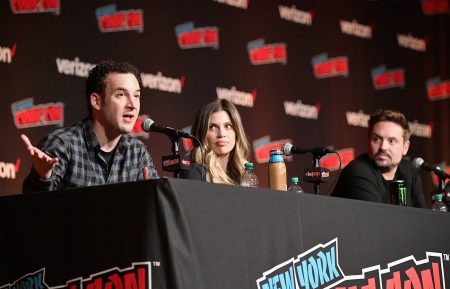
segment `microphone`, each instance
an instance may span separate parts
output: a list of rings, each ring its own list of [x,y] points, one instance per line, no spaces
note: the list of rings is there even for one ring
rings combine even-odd
[[[287,156],[289,156],[293,154],[304,154],[311,153],[314,155],[324,155],[329,153],[333,153],[335,152],[334,148],[330,146],[328,147],[320,147],[305,149],[296,148],[295,146],[289,143],[286,143],[283,147],[283,153]]]
[[[146,132],[155,132],[162,133],[170,137],[171,138],[187,138],[195,140],[197,139],[192,135],[186,132],[179,130],[173,129],[175,128],[161,126],[154,122],[152,119],[148,118],[142,124],[142,129]]]
[[[446,174],[443,170],[438,167],[434,167],[426,163],[422,158],[418,157],[412,160],[412,162],[414,167],[418,169],[421,169],[434,172],[437,176],[439,176],[443,178],[450,178],[450,175]]]

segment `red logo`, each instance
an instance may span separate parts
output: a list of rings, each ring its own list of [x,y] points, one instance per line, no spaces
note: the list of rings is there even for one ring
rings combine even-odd
[[[408,289],[414,288],[439,289],[445,289],[445,277],[444,272],[443,259],[448,259],[448,255],[439,253],[430,252],[426,252],[426,258],[421,260],[417,260],[412,255],[396,261],[389,263],[385,269],[380,265],[363,268],[361,275],[345,275],[340,266],[339,262],[337,238],[324,245],[319,244],[305,252],[282,263],[263,273],[261,277],[255,281],[259,289],[272,288],[281,288],[352,289],[362,288],[363,289],[399,289],[403,288]]]
[[[435,78],[430,79],[426,82],[428,99],[431,101],[440,100],[450,98],[450,80],[447,80],[441,81],[439,77],[435,77]]]
[[[328,154],[324,156],[320,159],[320,166],[328,169],[331,171],[335,171],[339,169],[340,162],[342,161],[341,168],[343,168],[347,165],[355,158],[354,149],[355,148],[347,148],[339,150],[336,152],[339,154],[340,158],[335,154]]]
[[[137,119],[134,126],[132,132],[129,134],[135,137],[140,137],[145,139],[149,138],[149,133],[144,131],[142,128],[142,123],[148,118],[150,118],[146,115],[139,115]]]
[[[99,30],[102,32],[109,32],[126,31],[135,30],[139,32],[143,32],[144,24],[143,11],[140,9],[117,11],[115,3],[110,5],[104,6],[96,9],[96,16]]]
[[[55,103],[51,103],[36,105],[33,104],[33,98],[27,98],[27,99],[15,102],[11,105],[11,109],[14,120],[15,126],[20,129],[23,128],[51,125],[63,126],[64,122],[64,104],[60,102]]]
[[[386,89],[388,88],[399,87],[403,88],[405,85],[405,81],[404,70],[401,68],[387,70],[385,65],[374,68],[371,72],[373,85],[376,90]]]
[[[450,165],[448,166],[446,166],[445,162],[441,163],[436,166],[443,169],[442,170],[447,174],[450,174]],[[432,173],[429,173],[432,175],[433,183],[437,188],[439,185],[439,178],[436,174]],[[445,183],[446,184],[450,184],[450,179],[447,179]]]
[[[181,49],[199,48],[206,47],[211,47],[217,49],[219,48],[219,31],[218,27],[204,27],[194,28],[194,22],[188,22],[176,26],[175,30],[178,44]]]
[[[265,44],[265,39],[258,39],[253,41],[252,41],[247,44],[247,49],[249,56],[250,61],[253,65],[257,65],[274,63],[278,63],[287,64],[287,46],[285,43],[281,43]]]
[[[270,136],[265,136],[260,138],[253,141],[253,149],[255,154],[255,158],[258,164],[259,163],[266,163],[269,161],[270,157],[270,150],[281,149],[282,149],[285,144],[287,143],[291,143],[293,141],[290,139],[284,139],[272,141]],[[284,156],[285,159],[290,160],[293,158],[291,157],[286,157]]]
[[[426,15],[445,14],[450,12],[449,9],[449,1],[447,0],[422,0],[422,9],[424,14]]]
[[[10,0],[10,4],[11,10],[14,14],[31,13],[44,13],[49,12],[58,15],[60,14],[60,4],[59,0]]]
[[[186,138],[182,138],[182,143],[184,148],[186,152],[188,152],[194,147],[193,140],[191,139]],[[188,126],[182,129],[185,132],[190,134],[191,132],[191,126]]]
[[[89,289],[108,289],[112,288],[131,289],[152,289],[151,270],[151,266],[149,262],[144,262],[142,263],[133,263],[131,267],[125,269],[113,268],[92,275],[88,278],[75,278],[67,282],[66,285],[56,286],[48,286],[45,281],[45,268],[39,270],[35,272],[27,274],[16,280],[11,284],[7,284],[4,286],[0,286],[0,288],[8,288],[13,287],[24,288],[27,286],[31,286],[34,288],[55,288],[76,289],[80,289],[84,288]],[[161,264],[158,262],[153,262],[153,264]]]
[[[345,56],[336,57],[332,58],[328,58],[327,52],[317,55],[312,58],[312,63],[314,74],[316,78],[327,78],[331,77],[342,76],[347,77],[349,73],[348,58]]]

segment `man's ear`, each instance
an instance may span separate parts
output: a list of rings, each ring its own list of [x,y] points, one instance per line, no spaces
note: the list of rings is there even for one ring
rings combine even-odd
[[[407,142],[406,140],[403,146],[403,155],[406,155],[409,149],[410,143],[409,139]]]
[[[94,110],[99,110],[101,108],[102,104],[102,99],[101,95],[100,95],[96,93],[92,93],[90,96],[90,100],[91,106],[92,106]]]

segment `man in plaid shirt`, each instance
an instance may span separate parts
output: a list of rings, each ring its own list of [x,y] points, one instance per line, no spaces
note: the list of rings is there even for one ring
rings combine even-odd
[[[133,181],[154,178],[158,178],[152,159],[145,146],[141,141],[129,135],[133,128],[140,111],[140,77],[137,68],[126,62],[107,61],[99,64],[91,70],[86,81],[86,92],[89,116],[73,126],[56,130],[41,141],[37,147],[33,146],[27,136],[21,135],[22,140],[33,161],[33,166],[29,175],[23,183],[23,192],[57,190],[76,187],[97,185]]]

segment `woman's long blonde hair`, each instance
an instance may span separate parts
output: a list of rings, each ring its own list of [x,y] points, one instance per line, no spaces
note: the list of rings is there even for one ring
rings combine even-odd
[[[207,181],[215,183],[234,184],[239,184],[242,177],[245,171],[244,165],[249,157],[250,151],[250,147],[242,123],[240,115],[235,106],[230,101],[223,99],[217,99],[202,106],[196,115],[192,127],[191,132],[202,144],[205,154],[205,165]],[[209,126],[209,120],[212,113],[223,111],[227,112],[230,118],[236,135],[235,146],[230,153],[226,172],[220,165],[217,155],[212,151],[207,142],[206,137]],[[202,164],[202,155],[200,146],[196,143],[193,149],[189,153],[192,161],[198,164]]]

